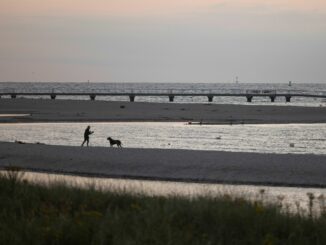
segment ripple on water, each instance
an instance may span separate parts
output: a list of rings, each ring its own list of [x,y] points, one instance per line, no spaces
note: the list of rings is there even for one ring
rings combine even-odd
[[[86,126],[90,124],[92,129],[95,133],[91,136],[90,143],[91,146],[109,146],[106,138],[110,136],[115,139],[120,139],[125,147],[134,148],[148,148],[181,149],[244,152],[273,153],[285,154],[289,153],[306,154],[326,154],[326,124],[287,124],[275,125],[271,124],[265,125],[202,125],[200,127],[183,123],[159,122],[120,122],[118,123],[66,123],[0,124],[0,141],[7,141],[12,142],[16,140],[28,142],[38,142],[55,145],[64,145],[79,146],[83,140],[83,134]]]

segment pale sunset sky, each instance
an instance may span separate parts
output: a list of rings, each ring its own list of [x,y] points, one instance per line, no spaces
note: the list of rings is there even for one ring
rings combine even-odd
[[[155,0],[0,0],[0,82],[10,81],[77,82],[84,82],[88,80],[95,82],[232,82],[237,75],[241,82],[277,82],[281,83],[290,81],[318,83],[326,82],[326,0]]]

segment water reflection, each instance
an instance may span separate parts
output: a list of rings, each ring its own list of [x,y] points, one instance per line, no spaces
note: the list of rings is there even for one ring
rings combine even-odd
[[[309,209],[308,204],[308,198],[307,193],[311,193],[316,197],[314,200],[314,211],[317,216],[320,212],[320,198],[326,196],[326,189],[310,188],[280,187],[261,186],[241,185],[208,184],[162,181],[151,181],[120,179],[85,177],[65,175],[42,173],[26,172],[23,178],[30,182],[45,185],[49,185],[55,183],[63,183],[67,185],[85,188],[93,188],[104,191],[106,190],[131,193],[136,194],[142,194],[152,196],[181,196],[191,198],[201,196],[221,196],[228,195],[234,197],[240,197],[250,201],[261,200],[266,203],[273,203],[282,206],[283,210],[295,213],[307,214]],[[0,171],[2,174],[5,171]]]
[[[30,114],[0,114],[0,117],[9,117],[7,118],[16,117],[23,117],[30,116]]]
[[[16,140],[33,143],[38,142],[54,145],[65,145],[80,146],[83,140],[83,133],[87,125],[91,125],[92,129],[95,133],[91,136],[90,143],[91,146],[110,146],[106,138],[110,137],[121,140],[124,146],[130,148],[151,148],[174,149],[209,150],[218,151],[251,152],[272,153],[321,154],[326,154],[326,124],[305,124],[251,125],[188,125],[184,123],[140,122],[120,122],[118,123],[58,123],[8,124],[0,124],[0,141],[6,141],[13,142]]]

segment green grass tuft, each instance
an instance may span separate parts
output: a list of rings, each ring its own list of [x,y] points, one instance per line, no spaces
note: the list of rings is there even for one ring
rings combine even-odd
[[[326,244],[326,215],[315,218],[305,216],[282,213],[277,205],[264,206],[260,200],[252,203],[239,198],[223,197],[201,197],[190,199],[179,197],[150,197],[142,195],[134,195],[121,192],[120,193],[70,187],[63,184],[55,184],[47,187],[29,183],[15,177],[3,175],[0,179],[0,244],[114,244],[120,245],[129,244],[151,245],[156,244],[188,244],[297,244]]]

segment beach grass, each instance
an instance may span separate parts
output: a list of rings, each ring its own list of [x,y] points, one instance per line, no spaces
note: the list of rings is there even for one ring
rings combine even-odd
[[[227,195],[219,197],[202,197],[188,198],[175,196],[161,197],[153,197],[140,194],[132,194],[124,192],[101,191],[91,187],[87,189],[69,186],[63,183],[58,183],[45,186],[30,183],[22,179],[23,173],[18,169],[13,169],[0,176],[0,244],[143,244],[245,244],[326,244],[326,216],[323,212],[319,217],[283,212],[278,205],[268,205],[259,200],[251,202]]]

